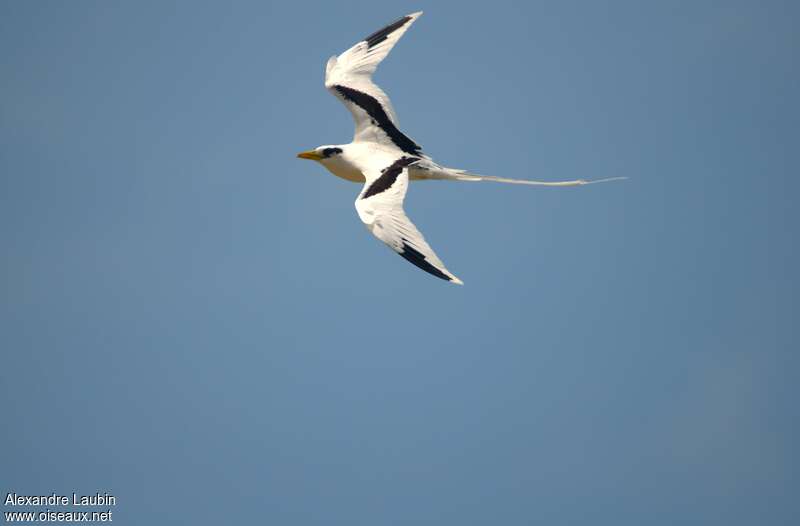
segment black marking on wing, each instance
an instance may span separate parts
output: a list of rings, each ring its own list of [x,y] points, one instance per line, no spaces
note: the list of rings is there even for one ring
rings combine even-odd
[[[369,49],[382,42],[392,33],[403,26],[412,19],[409,15],[401,18],[389,25],[375,32],[364,39],[367,43]]]
[[[381,174],[367,189],[364,193],[361,199],[365,199],[388,190],[395,182],[397,178],[405,167],[419,160],[418,158],[408,157],[403,156],[388,167],[381,170]]]
[[[425,259],[424,255],[404,241],[403,246],[403,251],[399,253],[403,258],[423,270],[441,279],[448,281],[452,281],[452,279],[434,266]]]
[[[404,152],[414,155],[420,155],[421,151],[421,147],[408,137],[401,132],[391,121],[380,102],[370,95],[355,89],[340,85],[335,85],[334,89],[345,99],[356,105],[366,112],[379,128],[384,131],[391,141]]]

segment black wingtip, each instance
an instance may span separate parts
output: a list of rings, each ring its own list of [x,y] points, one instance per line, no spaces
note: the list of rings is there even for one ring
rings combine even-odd
[[[385,40],[392,33],[406,24],[414,18],[411,16],[405,16],[401,18],[383,28],[373,33],[364,39],[367,43],[368,48],[371,48]]]
[[[453,281],[453,278],[444,273],[425,259],[424,255],[414,248],[404,242],[403,245],[403,251],[399,253],[402,257],[419,268],[441,279],[448,281]]]

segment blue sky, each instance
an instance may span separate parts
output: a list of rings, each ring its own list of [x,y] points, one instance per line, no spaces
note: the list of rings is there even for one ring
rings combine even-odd
[[[0,436],[0,491],[27,494],[112,492],[118,498],[114,519],[125,524],[727,524],[798,524],[798,502],[797,214],[799,133],[798,8],[794,2],[497,2],[482,4],[110,2],[4,2],[0,8],[0,284],[0,377],[5,431]],[[432,278],[381,246],[360,224],[352,204],[360,188],[293,156],[302,149],[350,140],[351,116],[322,86],[326,58],[405,13],[425,10],[375,76],[392,98],[403,129],[440,163],[492,175],[550,180],[628,176],[627,182],[562,189],[434,182],[412,183],[405,208],[449,268],[467,284],[460,288]]]

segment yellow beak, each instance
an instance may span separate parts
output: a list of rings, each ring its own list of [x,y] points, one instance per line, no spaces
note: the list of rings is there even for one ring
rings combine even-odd
[[[298,159],[299,158],[318,161],[322,159],[323,157],[315,151],[313,150],[308,150],[310,151],[305,151],[297,154]]]

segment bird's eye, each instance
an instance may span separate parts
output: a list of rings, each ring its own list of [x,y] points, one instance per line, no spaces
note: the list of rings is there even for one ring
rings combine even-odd
[[[334,147],[330,148],[324,148],[322,152],[324,157],[326,158],[342,153],[342,149]]]

